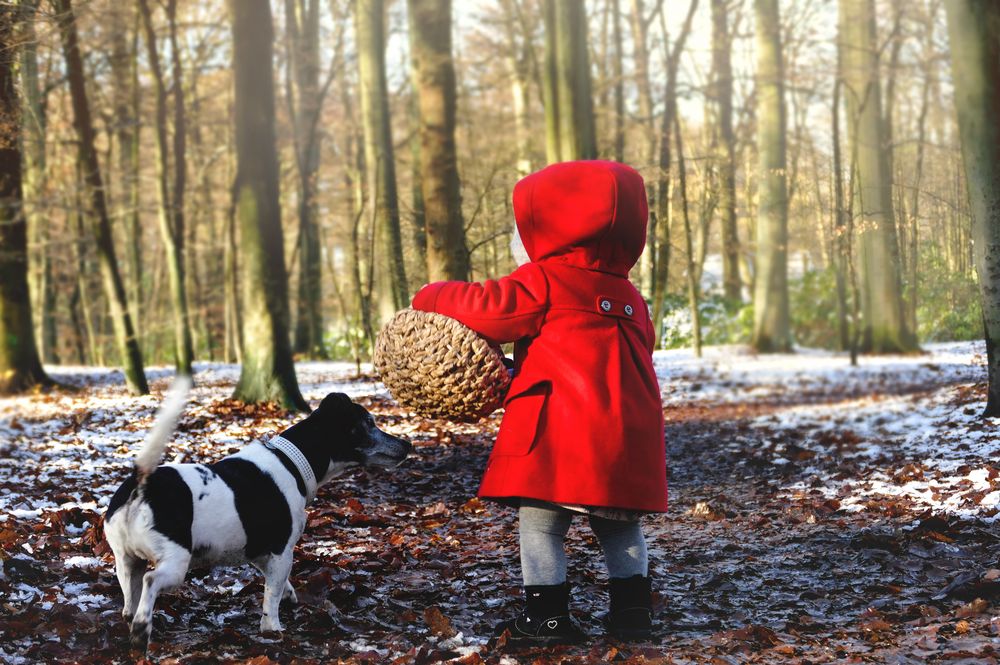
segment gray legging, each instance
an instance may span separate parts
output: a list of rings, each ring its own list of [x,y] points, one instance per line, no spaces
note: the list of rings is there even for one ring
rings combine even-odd
[[[561,584],[567,580],[567,560],[564,547],[564,540],[575,512],[547,502],[523,499],[519,511],[520,553],[524,586]],[[646,576],[648,571],[648,559],[646,545],[640,522],[613,520],[590,515],[589,523],[603,550],[610,578],[627,578],[636,575]]]

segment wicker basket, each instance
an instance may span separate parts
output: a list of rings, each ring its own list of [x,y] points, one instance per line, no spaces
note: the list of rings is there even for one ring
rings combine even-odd
[[[397,313],[381,330],[376,343],[374,357],[375,368],[385,386],[399,404],[426,416],[443,418],[456,421],[473,422],[491,413],[500,407],[510,383],[510,376],[504,363],[502,352],[463,324],[447,316],[409,309]]]

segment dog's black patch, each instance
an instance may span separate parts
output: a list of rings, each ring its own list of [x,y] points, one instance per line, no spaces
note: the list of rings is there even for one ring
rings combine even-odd
[[[363,462],[364,457],[358,449],[371,443],[363,425],[371,418],[365,408],[353,402],[345,393],[332,393],[323,399],[319,407],[306,418],[296,423],[281,433],[282,437],[290,441],[300,449],[312,467],[317,480],[323,479],[331,462]]]
[[[236,509],[247,537],[245,553],[249,560],[265,554],[279,554],[284,551],[291,536],[292,522],[288,503],[271,476],[253,463],[242,459],[227,458],[214,464],[210,467],[233,491]]]
[[[192,541],[191,528],[193,520],[193,498],[190,488],[176,469],[169,467],[159,467],[147,478],[143,491],[144,498],[152,510],[154,521],[153,528],[189,551],[192,549]]]
[[[137,479],[134,471],[122,484],[114,494],[109,504],[105,517],[105,521],[110,520],[113,514],[123,506],[131,497],[133,492],[137,486]]]

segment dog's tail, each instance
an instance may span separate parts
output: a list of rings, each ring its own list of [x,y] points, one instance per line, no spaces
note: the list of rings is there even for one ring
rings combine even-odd
[[[187,396],[192,386],[191,378],[186,376],[179,376],[174,381],[159,410],[143,447],[136,458],[135,467],[140,487],[159,464],[163,456],[164,451],[186,402]]]

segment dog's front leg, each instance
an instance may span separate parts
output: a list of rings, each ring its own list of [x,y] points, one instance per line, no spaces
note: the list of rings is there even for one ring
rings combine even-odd
[[[279,607],[281,599],[285,594],[293,558],[292,546],[290,545],[282,554],[270,557],[259,566],[265,578],[265,584],[262,616],[260,626],[262,632],[283,630],[279,617]]]
[[[143,560],[120,553],[115,554],[115,564],[116,574],[122,590],[124,601],[122,616],[127,621],[131,621],[140,599],[143,586],[143,574],[145,570],[145,564]]]

